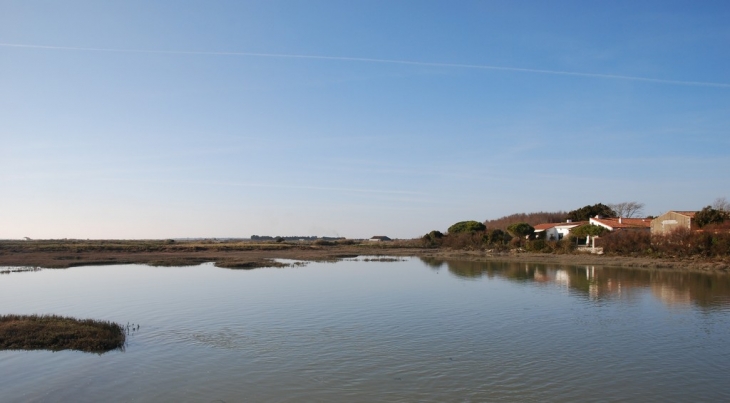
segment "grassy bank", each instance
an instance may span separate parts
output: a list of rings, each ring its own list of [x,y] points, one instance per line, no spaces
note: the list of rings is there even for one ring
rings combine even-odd
[[[196,265],[206,262],[215,262],[216,266],[234,269],[252,269],[260,267],[283,267],[289,265],[277,262],[273,259],[287,259],[305,261],[333,261],[360,256],[415,256],[457,260],[482,261],[493,260],[569,264],[585,264],[636,268],[723,272],[730,273],[730,256],[710,256],[679,254],[674,256],[637,254],[627,252],[598,255],[575,253],[570,242],[563,242],[550,253],[545,253],[543,248],[535,251],[520,245],[486,245],[481,237],[467,234],[440,244],[419,239],[388,242],[275,242],[225,241],[206,240],[200,241],[131,240],[58,240],[0,241],[0,269],[0,275],[37,268],[64,268],[89,265],[124,264],[143,264],[157,266],[177,266]],[[454,242],[460,240],[467,243]]]
[[[21,267],[65,268],[77,266],[119,264],[146,264],[156,266],[177,266],[196,265],[206,262],[216,262],[218,267],[239,268],[269,267],[279,265],[271,259],[293,259],[319,261],[333,261],[343,257],[366,255],[404,254],[407,249],[422,249],[420,241],[401,241],[378,243],[369,242],[357,243],[350,240],[336,241],[290,242],[265,242],[201,240],[184,241],[162,240],[37,240],[27,241],[5,240],[0,242],[0,266]]]
[[[121,349],[125,342],[125,334],[124,329],[121,325],[110,322],[49,315],[2,315],[0,319],[0,350],[46,350],[57,351],[71,349],[85,352],[102,353],[116,349]]]

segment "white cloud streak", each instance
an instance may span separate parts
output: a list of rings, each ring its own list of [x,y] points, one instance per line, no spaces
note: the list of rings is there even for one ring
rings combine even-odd
[[[380,194],[403,195],[426,195],[426,193],[413,191],[390,190],[380,189],[357,188],[297,185],[266,183],[244,182],[210,181],[181,180],[148,180],[106,179],[112,181],[140,182],[153,183],[175,184],[196,185],[207,185],[222,186],[243,187],[270,188],[302,190],[312,190],[323,191]]]
[[[730,83],[662,79],[645,77],[610,74],[567,71],[529,68],[472,64],[414,61],[404,60],[355,57],[268,53],[245,52],[193,51],[159,50],[127,49],[99,48],[37,45],[24,44],[0,43],[0,47],[66,51],[153,54],[184,55],[221,56],[233,56],[271,58],[320,60],[407,65],[433,67],[502,71],[592,78],[637,81],[661,84],[723,88],[730,88]]]

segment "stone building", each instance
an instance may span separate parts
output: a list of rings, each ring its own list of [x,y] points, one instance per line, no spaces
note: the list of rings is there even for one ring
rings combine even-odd
[[[681,228],[689,230],[693,230],[697,228],[694,218],[697,211],[669,211],[652,220],[651,223],[651,235],[664,235]]]

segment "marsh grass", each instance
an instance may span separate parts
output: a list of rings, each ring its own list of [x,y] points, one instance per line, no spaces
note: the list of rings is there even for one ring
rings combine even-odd
[[[125,342],[125,328],[117,323],[87,319],[80,319],[51,315],[2,315],[0,319],[0,350],[49,350],[53,351],[68,350],[74,350],[99,354],[117,349],[123,349]]]
[[[271,268],[276,267],[280,268],[285,267],[290,267],[293,265],[286,263],[284,263],[269,259],[259,260],[253,260],[230,259],[228,260],[223,260],[215,262],[216,267],[232,269],[237,269],[248,270],[258,268]]]
[[[215,242],[204,240],[170,242],[163,240],[34,240],[30,241],[4,240],[0,242],[0,255],[42,253],[52,253],[57,255],[56,259],[63,262],[64,267],[74,266],[77,261],[88,261],[86,254],[130,254],[147,253],[178,254],[232,252],[264,251],[315,250],[349,246],[360,248],[365,247],[369,249],[394,249],[420,247],[419,242],[412,240],[398,240],[391,242],[376,243],[370,242],[359,244],[352,240],[301,242],[292,243],[288,242],[227,241]],[[115,257],[109,257],[98,264],[113,264],[118,263]]]
[[[67,253],[114,252],[130,253],[153,252],[205,252],[268,250],[281,250],[290,249],[294,245],[261,242],[239,241],[215,242],[207,240],[184,241],[172,242],[168,240],[37,240],[27,241],[5,240],[0,243],[0,253],[62,252]],[[68,254],[64,259],[73,260],[79,258]]]
[[[5,267],[1,269],[0,270],[0,274],[20,273],[23,272],[33,272],[40,271],[43,269],[39,267]]]
[[[362,259],[362,261],[367,262],[397,262],[406,261],[409,259],[398,257],[376,257],[374,258],[366,258]]]

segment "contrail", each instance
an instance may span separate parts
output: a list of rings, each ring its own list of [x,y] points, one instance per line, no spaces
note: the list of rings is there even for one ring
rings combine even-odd
[[[21,44],[0,43],[0,47],[70,51],[152,54],[185,55],[230,56],[300,59],[340,61],[387,64],[393,64],[451,68],[472,69],[504,71],[582,77],[649,82],[663,84],[725,88],[730,88],[730,84],[724,83],[696,81],[674,80],[622,75],[552,70],[516,67],[472,64],[448,63],[356,57],[266,53],[244,52],[190,51],[160,50],[125,49],[52,46]]]
[[[308,185],[295,185],[271,183],[243,182],[221,181],[195,180],[143,180],[139,182],[152,183],[196,185],[207,185],[224,186],[241,187],[264,188],[292,189],[330,191],[337,192],[345,192],[409,196],[420,196],[427,195],[427,193],[413,191],[380,189],[339,187]],[[103,179],[110,181],[130,182],[130,180],[124,179]],[[131,182],[137,182],[135,179]]]

